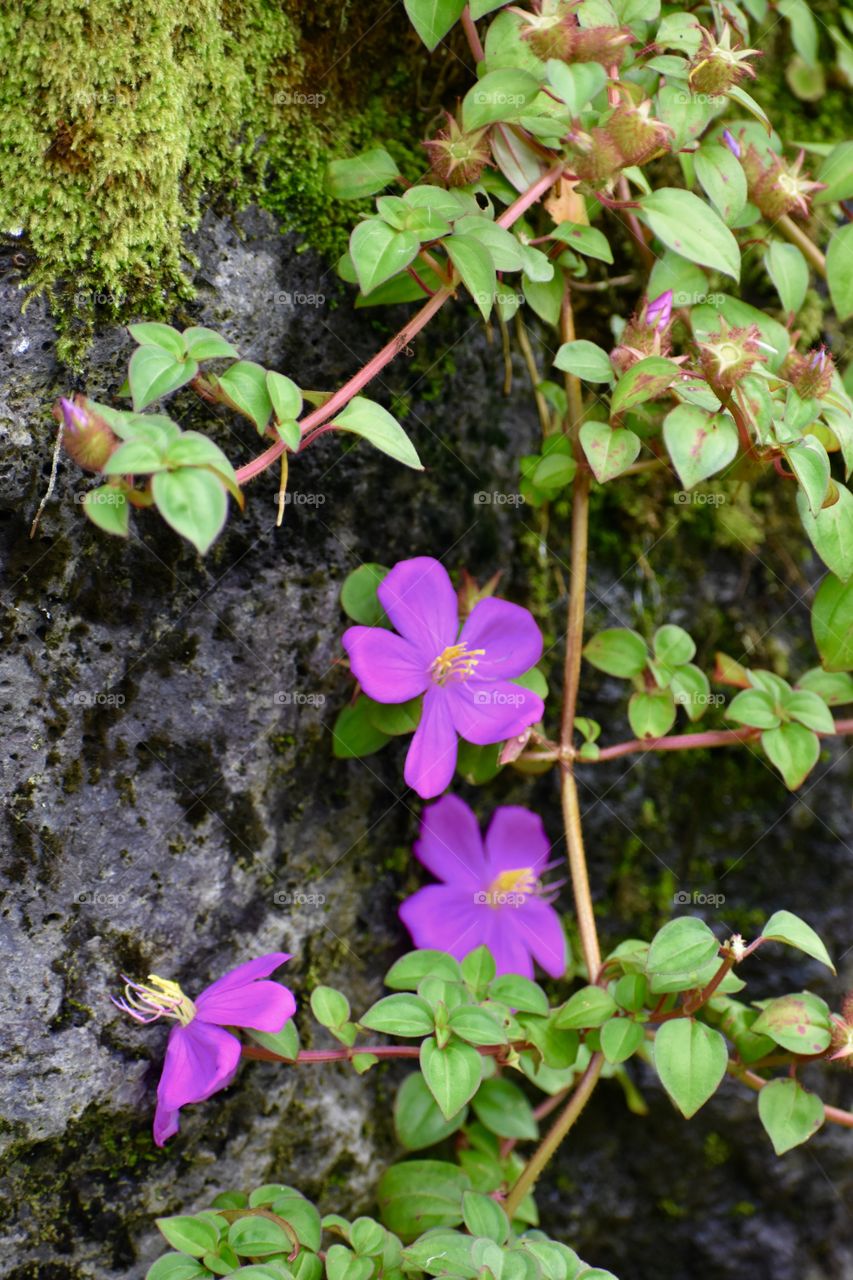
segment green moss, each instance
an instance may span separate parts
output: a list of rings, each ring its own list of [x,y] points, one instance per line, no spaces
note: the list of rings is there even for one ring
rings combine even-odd
[[[323,251],[339,250],[354,215],[353,205],[330,205],[322,189],[324,165],[332,154],[346,154],[388,131],[405,140],[413,124],[399,104],[406,78],[395,66],[395,40],[405,26],[370,5],[339,5],[327,21],[300,0],[281,5],[268,0],[69,0],[61,4],[39,0],[31,6],[7,8],[0,19],[0,57],[8,71],[0,92],[5,180],[0,195],[0,224],[23,232],[31,263],[27,284],[52,296],[61,331],[60,354],[67,358],[84,348],[96,314],[173,314],[191,295],[183,233],[197,224],[204,202],[223,198],[230,209],[257,199]],[[386,61],[370,57],[363,40],[373,25],[373,40],[389,44]],[[404,140],[398,158],[408,170],[416,163]]]

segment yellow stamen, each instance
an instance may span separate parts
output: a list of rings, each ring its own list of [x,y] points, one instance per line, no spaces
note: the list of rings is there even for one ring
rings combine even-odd
[[[445,648],[432,663],[430,670],[433,680],[441,686],[449,680],[465,680],[469,678],[478,664],[478,659],[486,653],[484,649],[469,650],[466,641]]]
[[[502,906],[517,906],[523,904],[527,895],[535,895],[539,887],[539,881],[532,867],[525,867],[501,872],[490,885],[487,896],[488,905],[494,908]]]
[[[123,1010],[139,1021],[147,1022],[156,1020],[161,1017],[175,1019],[183,1026],[188,1025],[196,1015],[195,1005],[185,994],[176,982],[151,974],[148,978],[148,985],[139,983],[127,982],[124,999],[116,1002]]]

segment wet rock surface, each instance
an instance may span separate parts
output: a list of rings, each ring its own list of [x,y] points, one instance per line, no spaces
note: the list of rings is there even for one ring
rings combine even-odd
[[[49,406],[68,383],[54,361],[52,325],[37,302],[23,315],[8,285],[0,298],[0,541],[3,556],[4,902],[0,919],[7,976],[0,999],[9,1052],[0,1093],[4,1259],[0,1269],[17,1280],[137,1279],[161,1249],[152,1216],[203,1207],[218,1191],[273,1180],[292,1182],[340,1213],[368,1209],[378,1172],[395,1150],[389,1120],[394,1071],[359,1080],[338,1067],[290,1070],[253,1062],[229,1091],[183,1114],[181,1134],[158,1153],[149,1132],[165,1030],[138,1030],[109,1006],[121,972],[174,976],[191,992],[255,953],[282,948],[295,957],[282,975],[299,993],[322,981],[341,985],[358,1011],[379,994],[386,965],[405,948],[395,904],[418,881],[407,856],[420,805],[401,786],[401,744],[359,763],[332,760],[330,727],[350,688],[340,657],[339,583],[360,562],[432,553],[483,578],[503,568],[502,591],[523,600],[540,569],[535,516],[506,502],[476,496],[516,493],[516,460],[537,437],[523,368],[505,399],[500,349],[462,307],[445,316],[376,385],[375,395],[404,417],[428,470],[421,477],[361,445],[325,440],[293,465],[285,526],[274,528],[276,475],[252,483],[247,506],[203,562],[155,517],[137,514],[128,543],[106,537],[84,521],[78,501],[90,482],[65,460],[34,540],[28,529],[48,479],[55,428]],[[627,1280],[705,1276],[841,1277],[853,1274],[853,1256],[843,1238],[850,1193],[844,1134],[828,1133],[777,1163],[754,1113],[735,1088],[685,1126],[642,1072],[651,1116],[629,1116],[616,1083],[607,1084],[540,1195],[545,1226]],[[675,891],[726,894],[725,905],[688,907],[729,926],[782,906],[802,910],[837,955],[849,947],[850,756],[838,759],[793,799],[752,756],[620,762],[584,775],[593,874],[610,938],[666,917]],[[396,316],[354,310],[329,270],[256,212],[230,222],[209,214],[197,239],[199,300],[175,322],[209,324],[233,340],[244,356],[291,374],[304,388],[333,389],[393,332]],[[755,564],[744,590],[741,555],[721,556],[692,600],[671,582],[671,548],[650,541],[648,560],[662,596],[640,602],[658,621],[724,613],[728,627],[769,625],[793,600],[774,572]],[[635,566],[625,575],[603,550],[595,553],[592,617],[631,624],[649,578]],[[99,335],[79,386],[98,399],[115,396],[132,344],[121,329]],[[238,464],[258,450],[252,431],[180,394],[171,403],[180,422],[210,431]],[[781,954],[763,968],[769,995],[793,974],[830,996],[823,973]],[[473,798],[484,814],[503,799],[532,799],[513,775]],[[806,647],[802,610],[795,609],[778,631],[793,652]],[[533,789],[555,838],[560,822],[551,778]],[[592,688],[588,712],[604,716],[617,694],[607,682]],[[557,633],[564,601],[542,623]],[[554,534],[554,546],[565,561],[568,538]]]

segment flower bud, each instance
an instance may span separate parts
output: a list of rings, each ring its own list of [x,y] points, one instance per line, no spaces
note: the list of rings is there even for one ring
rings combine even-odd
[[[636,106],[624,103],[619,104],[604,126],[606,133],[619,149],[625,166],[644,164],[657,153],[668,148],[671,128],[651,116],[651,101],[647,100]]]
[[[478,179],[484,167],[491,162],[491,152],[485,139],[487,130],[482,129],[467,133],[462,130],[455,118],[447,114],[447,128],[439,131],[435,139],[428,140],[423,144],[429,154],[432,175],[438,181],[452,187],[465,185]]]
[[[530,44],[535,54],[543,60],[554,58],[571,63],[595,62],[608,66],[620,66],[635,36],[629,28],[606,26],[581,28],[575,15],[561,16],[557,14],[522,14],[527,24],[522,35]]]
[[[104,419],[92,409],[82,394],[76,394],[73,401],[62,396],[53,410],[53,415],[57,421],[63,423],[63,446],[68,455],[84,470],[99,472],[120,442]]]
[[[783,374],[793,386],[799,396],[805,399],[821,399],[829,393],[833,382],[834,366],[832,358],[824,345],[803,355],[793,351],[788,357],[783,368]]]
[[[638,361],[652,355],[668,356],[671,348],[670,341],[671,318],[673,294],[670,289],[652,300],[644,302],[643,306],[630,318],[622,333],[620,343],[610,352],[610,359],[617,372],[623,373]]]
[[[833,1051],[828,1055],[830,1061],[839,1061],[849,1068],[853,1069],[853,1027],[849,1020],[853,1010],[845,1007],[853,1003],[848,995],[843,1006],[843,1011],[841,1016],[833,1014],[831,1018],[831,1042],[830,1047]]]
[[[763,359],[760,348],[760,333],[756,325],[745,327],[731,327],[721,318],[719,330],[710,339],[698,344],[701,362],[707,378],[712,387],[731,389],[748,373],[755,364]]]
[[[589,134],[577,133],[572,135],[572,143],[580,153],[571,163],[572,171],[578,180],[585,182],[595,189],[603,187],[613,182],[625,163],[621,151],[606,129],[596,125]]]
[[[755,70],[745,61],[750,57],[758,55],[759,51],[754,49],[732,48],[732,29],[726,24],[721,38],[718,42],[708,31],[702,29],[702,46],[695,57],[688,76],[690,86],[694,93],[700,93],[712,96],[723,96],[746,76],[755,77]]]
[[[765,218],[774,221],[785,215],[796,213],[807,216],[809,212],[809,198],[812,191],[823,190],[826,184],[809,180],[800,172],[804,156],[802,149],[792,167],[788,166],[782,158],[772,153],[763,157],[751,143],[741,161],[747,178],[750,200],[757,206]]]

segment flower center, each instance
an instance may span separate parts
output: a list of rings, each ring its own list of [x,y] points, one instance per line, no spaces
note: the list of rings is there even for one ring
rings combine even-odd
[[[491,884],[485,897],[489,906],[495,908],[503,906],[521,906],[529,895],[536,895],[540,887],[538,878],[531,866],[503,871],[499,874]]]
[[[478,658],[486,653],[483,649],[469,650],[466,642],[461,642],[444,649],[432,663],[429,670],[433,681],[440,685],[446,684],[448,680],[464,681],[470,677],[478,663]]]
[[[196,1015],[196,1008],[177,983],[154,975],[148,975],[148,985],[136,983],[125,977],[125,995],[119,999],[111,998],[116,1006],[135,1020],[144,1024],[152,1023],[162,1017],[176,1020],[183,1026],[188,1025]]]

